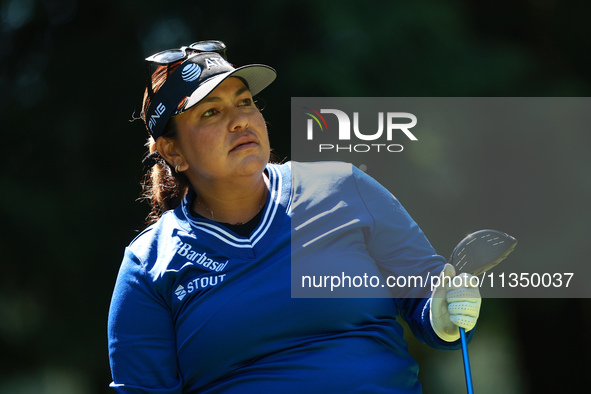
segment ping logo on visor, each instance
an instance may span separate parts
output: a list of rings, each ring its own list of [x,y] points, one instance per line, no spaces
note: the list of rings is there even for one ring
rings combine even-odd
[[[147,124],[149,129],[152,133],[153,135],[153,129],[156,124],[161,117],[166,111],[166,107],[163,103],[159,103],[156,107],[155,109],[148,119],[148,123]]]

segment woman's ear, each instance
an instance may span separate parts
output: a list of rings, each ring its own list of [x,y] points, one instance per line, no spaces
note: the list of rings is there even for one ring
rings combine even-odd
[[[159,137],[156,141],[156,149],[163,158],[174,168],[179,168],[179,171],[183,171],[187,169],[188,165],[182,154],[178,148],[175,140],[163,137]]]

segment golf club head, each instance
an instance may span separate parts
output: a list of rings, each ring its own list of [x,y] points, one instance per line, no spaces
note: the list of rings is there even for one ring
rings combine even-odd
[[[497,265],[511,253],[517,244],[517,240],[511,236],[502,232],[494,230],[480,230],[465,237],[455,248],[451,256],[449,261],[454,267],[457,274],[464,272],[477,276]]]

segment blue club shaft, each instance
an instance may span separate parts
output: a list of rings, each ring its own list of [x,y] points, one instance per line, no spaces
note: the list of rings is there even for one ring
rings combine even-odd
[[[467,390],[468,394],[474,394],[472,382],[472,379],[469,358],[465,329],[460,327],[460,332],[462,348],[463,359],[464,365],[465,375]]]

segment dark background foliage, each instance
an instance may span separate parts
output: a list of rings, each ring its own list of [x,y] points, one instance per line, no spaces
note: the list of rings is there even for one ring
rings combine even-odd
[[[107,393],[110,380],[106,339],[106,320],[110,296],[124,248],[142,226],[149,207],[138,201],[146,133],[141,121],[128,122],[139,114],[144,78],[143,58],[157,51],[205,39],[220,39],[228,43],[230,60],[237,64],[268,63],[280,72],[277,81],[261,95],[272,143],[279,157],[289,159],[290,98],[302,96],[410,96],[417,97],[548,96],[589,96],[591,91],[591,32],[587,24],[591,3],[584,1],[537,0],[481,2],[460,0],[452,1],[302,1],[272,0],[216,3],[185,0],[173,3],[137,1],[3,0],[0,4],[0,113],[1,119],[0,232],[0,393]],[[574,260],[587,265],[590,183],[589,136],[558,129],[554,136],[517,135],[508,143],[475,133],[470,143],[488,147],[459,162],[437,156],[419,166],[403,156],[397,159],[399,189],[396,193],[443,256],[465,233],[483,227],[498,227],[541,246],[517,251],[512,258]],[[589,368],[591,310],[588,299],[488,299],[484,301],[478,334],[471,345],[476,390],[481,393],[580,392],[586,388],[585,375]],[[460,354],[435,352],[409,339],[411,350],[422,366],[420,375],[426,393],[455,393],[464,390]],[[473,176],[491,160],[519,167],[507,190],[499,192],[489,180]],[[473,179],[466,193],[450,194],[441,183],[441,163],[448,165],[452,174]],[[523,192],[529,202],[506,211],[495,208],[495,201],[508,205]],[[445,151],[445,140],[434,144],[434,153]],[[455,141],[455,150],[471,149]]]

